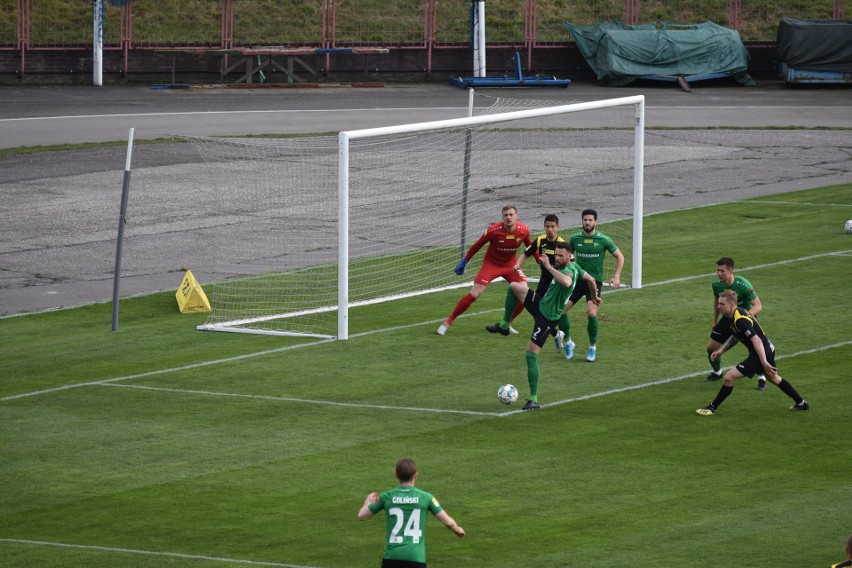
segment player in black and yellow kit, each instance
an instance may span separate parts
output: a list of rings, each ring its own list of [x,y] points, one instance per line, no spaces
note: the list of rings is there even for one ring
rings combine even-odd
[[[852,568],[852,535],[847,540],[845,551],[847,556],[847,560],[841,563],[833,564],[831,568]]]
[[[779,375],[775,366],[775,347],[764,333],[756,318],[743,308],[737,306],[737,293],[732,290],[725,290],[719,295],[718,302],[719,311],[730,320],[732,336],[717,350],[711,354],[711,360],[715,360],[739,341],[749,350],[749,357],[726,372],[724,379],[724,383],[716,397],[710,405],[695,411],[698,415],[711,416],[731,393],[736,380],[745,376],[752,377],[763,370],[767,378],[795,402],[791,409],[798,410],[809,410],[809,405],[799,394],[792,385]]]

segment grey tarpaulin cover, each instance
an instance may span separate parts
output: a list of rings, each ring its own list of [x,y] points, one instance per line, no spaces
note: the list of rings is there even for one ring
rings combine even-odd
[[[755,83],[747,72],[749,56],[737,32],[708,21],[700,24],[688,25],[678,25],[659,22],[651,24],[625,25],[618,22],[605,22],[593,25],[579,25],[563,22],[573,37],[580,51],[599,79],[612,86],[624,85],[641,76],[652,75],[687,76],[723,73],[733,75],[740,84],[751,85]]]
[[[833,72],[852,72],[852,20],[801,20],[784,17],[779,23],[777,35],[777,60],[786,64],[791,68],[814,71]]]

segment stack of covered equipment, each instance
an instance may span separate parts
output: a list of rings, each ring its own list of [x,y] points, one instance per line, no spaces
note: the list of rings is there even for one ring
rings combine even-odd
[[[790,83],[852,83],[852,20],[801,20],[790,18],[782,18],[779,24],[777,35],[777,60],[780,76]]]
[[[652,24],[624,25],[619,22],[608,22],[592,25],[579,25],[563,22],[572,35],[581,53],[600,80],[611,86],[622,86],[642,77],[657,78],[664,77],[707,78],[733,76],[740,84],[753,85],[754,81],[747,73],[749,56],[737,32],[708,21],[700,24],[690,25],[678,25],[659,22]]]

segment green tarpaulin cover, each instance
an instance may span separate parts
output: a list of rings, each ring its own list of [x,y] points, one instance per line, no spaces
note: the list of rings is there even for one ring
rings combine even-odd
[[[708,21],[700,24],[688,25],[678,25],[659,22],[651,24],[625,25],[618,22],[608,22],[592,25],[580,25],[564,22],[582,54],[599,79],[612,86],[624,85],[642,76],[652,75],[675,76],[690,76],[723,73],[733,75],[740,84],[753,85],[754,81],[747,73],[749,55],[737,32]]]

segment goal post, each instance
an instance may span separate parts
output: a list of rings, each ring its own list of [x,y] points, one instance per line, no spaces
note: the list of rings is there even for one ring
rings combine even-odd
[[[499,220],[502,206],[516,204],[522,222],[541,233],[544,214],[559,214],[564,238],[578,229],[581,209],[594,208],[600,213],[599,228],[611,236],[628,259],[621,277],[625,286],[641,287],[644,133],[644,96],[567,104],[550,101],[500,99],[464,118],[340,132],[337,136],[297,138],[195,138],[213,187],[210,212],[197,222],[206,250],[219,257],[209,265],[206,289],[213,311],[198,329],[348,339],[352,333],[371,330],[373,312],[365,306],[470,286],[483,256],[482,252],[469,263],[467,276],[457,277],[452,270],[464,248],[474,241],[488,225]],[[410,303],[397,304],[403,311]]]
[[[632,106],[635,110],[634,140],[633,199],[633,248],[631,274],[631,286],[641,288],[641,262],[643,199],[644,95],[580,103],[439,121],[339,132],[339,211],[338,276],[338,339],[348,339],[349,279],[349,245],[350,143],[354,140],[429,131],[438,131],[454,129],[465,129],[468,137],[472,127],[499,123],[504,124],[519,120],[545,117],[620,106]]]

